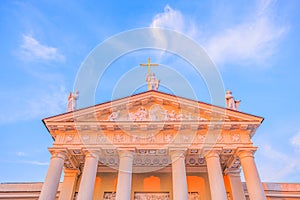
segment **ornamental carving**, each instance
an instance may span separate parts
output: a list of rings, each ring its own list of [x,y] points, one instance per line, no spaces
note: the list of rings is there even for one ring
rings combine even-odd
[[[85,142],[89,141],[90,137],[89,135],[83,135],[82,138],[83,141]]]
[[[216,140],[218,142],[222,142],[223,140],[223,136],[221,135],[219,135]]]
[[[170,199],[169,194],[168,192],[163,193],[159,192],[161,193],[156,192],[144,193],[140,192],[138,193],[134,193],[134,200],[146,200],[155,199],[168,200]]]
[[[239,142],[240,140],[240,135],[239,134],[236,134],[232,135],[232,141],[235,142]]]
[[[74,135],[67,135],[65,139],[66,142],[68,143],[72,142],[72,141],[74,137]]]
[[[206,138],[206,136],[204,135],[200,135],[202,134],[198,135],[197,137],[200,143],[201,142],[205,142]]]
[[[119,110],[115,111],[114,111],[108,116],[107,121],[158,121],[172,121],[193,120],[198,120],[202,121],[207,119],[203,118],[190,112],[183,113],[179,112],[178,113],[174,110],[170,111],[157,104],[158,105],[153,105],[149,110],[143,106],[139,107],[136,112],[127,112]]]
[[[172,140],[172,135],[171,134],[167,134],[165,137],[165,141],[168,143],[170,143]]]
[[[115,135],[115,141],[118,142],[122,142],[123,140],[123,136],[119,134]]]
[[[137,135],[133,135],[132,138],[132,142],[138,142],[139,141],[139,137]]]

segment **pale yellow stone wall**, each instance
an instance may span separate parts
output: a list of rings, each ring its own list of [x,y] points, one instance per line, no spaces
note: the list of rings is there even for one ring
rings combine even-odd
[[[132,177],[132,187],[131,194],[132,200],[134,196],[134,192],[169,192],[171,200],[173,198],[172,181],[172,174],[169,172],[165,173],[157,172],[157,173],[154,172],[150,173],[134,173]],[[198,192],[200,196],[200,200],[210,200],[210,193],[208,179],[207,175],[204,173],[187,173],[188,192]],[[115,192],[117,183],[117,173],[98,173],[95,184],[94,199],[92,200],[98,200],[103,199],[104,192]]]

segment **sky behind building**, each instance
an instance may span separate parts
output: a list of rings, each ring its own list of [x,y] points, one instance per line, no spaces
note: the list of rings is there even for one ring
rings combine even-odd
[[[186,35],[203,47],[218,69],[225,88],[232,90],[235,97],[242,100],[240,111],[264,117],[264,121],[253,138],[254,144],[259,147],[255,157],[262,180],[272,182],[300,182],[300,110],[299,101],[300,95],[299,82],[300,68],[299,64],[300,52],[300,2],[296,0],[236,1],[111,1],[11,1],[5,0],[0,4],[1,58],[0,111],[1,149],[0,182],[13,182],[44,181],[50,157],[47,147],[52,145],[53,140],[41,121],[43,118],[62,113],[66,111],[68,94],[72,89],[81,65],[92,50],[102,42],[116,34],[133,29],[147,27],[159,27],[174,30]],[[107,69],[101,78],[95,96],[95,104],[114,99],[113,91],[124,74],[138,67],[140,63],[145,63],[150,55],[153,61],[177,71],[195,90],[197,100],[210,103],[210,97],[204,81],[195,73],[190,65],[179,56],[161,50],[145,49],[126,54],[115,60]],[[153,70],[163,83],[173,78],[165,74],[161,74],[157,68]],[[181,84],[177,82],[172,89],[180,91]],[[146,85],[136,90],[145,91]]]

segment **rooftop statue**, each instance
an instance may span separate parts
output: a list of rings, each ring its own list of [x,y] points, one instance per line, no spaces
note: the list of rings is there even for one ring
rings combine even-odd
[[[158,90],[158,88],[160,80],[156,78],[154,73],[152,74],[147,74],[146,79],[146,80],[148,83],[149,86],[150,84],[150,89],[148,86],[148,90]]]
[[[76,101],[78,98],[79,92],[77,91],[74,93],[70,92],[68,99],[67,113],[68,112],[70,112],[75,110],[76,108]]]
[[[231,91],[229,90],[227,90],[226,93],[225,97],[226,101],[226,104],[227,108],[234,110],[238,110],[238,107],[241,101],[242,100],[235,100],[233,96]]]

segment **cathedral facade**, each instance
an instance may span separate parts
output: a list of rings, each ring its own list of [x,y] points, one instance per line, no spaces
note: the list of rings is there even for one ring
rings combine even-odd
[[[68,112],[42,120],[53,138],[53,146],[48,149],[51,154],[49,167],[44,183],[28,183],[0,184],[0,199],[81,200],[180,200],[271,200],[275,199],[290,200],[300,199],[300,184],[262,183],[255,162],[254,155],[258,148],[253,143],[251,139],[263,121],[261,117],[237,111],[239,101],[235,101],[229,91],[226,95],[227,108],[220,107],[152,90],[120,99],[77,110],[68,107]],[[245,182],[241,182],[241,169],[243,173]],[[60,181],[63,173],[63,182]]]

